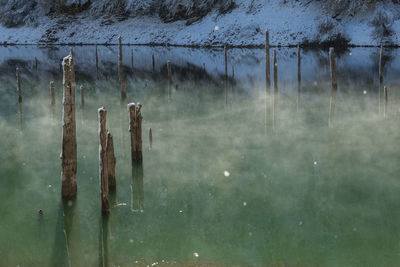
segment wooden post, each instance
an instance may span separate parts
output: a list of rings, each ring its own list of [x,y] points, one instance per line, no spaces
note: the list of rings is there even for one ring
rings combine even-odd
[[[228,70],[227,55],[227,44],[225,44],[224,47],[224,54],[225,70],[225,80],[227,83],[228,75]]]
[[[204,62],[203,65],[203,69],[204,73],[208,72],[206,70],[206,66]]]
[[[227,90],[228,84],[228,70],[227,55],[227,44],[225,44],[224,47],[224,54],[225,70],[225,87]]]
[[[85,103],[84,98],[84,89],[83,85],[80,86],[81,100],[81,108],[84,108]]]
[[[384,100],[385,98],[384,107],[384,116],[386,119],[387,115],[388,101],[388,89],[385,85],[384,87]]]
[[[274,84],[274,106],[273,127],[275,128],[277,124],[278,103],[279,94],[278,89],[278,73],[277,56],[276,49],[274,49],[273,52],[273,61],[274,67],[273,65]]]
[[[50,81],[50,89],[51,101],[51,105],[54,106],[55,104],[55,94],[54,81]]]
[[[35,58],[35,69],[37,72],[38,68],[38,60],[36,56]]]
[[[155,71],[155,58],[153,53],[152,55],[152,70],[153,74]]]
[[[133,49],[131,49],[131,67],[133,71],[134,56],[133,53]]]
[[[22,91],[21,87],[20,72],[19,68],[17,66],[16,70],[17,84],[18,100],[19,103],[22,103]]]
[[[98,46],[96,43],[95,50],[95,56],[96,70],[98,67]]]
[[[95,57],[96,69],[97,79],[99,75],[98,74],[98,47],[96,44],[95,49]]]
[[[227,61],[227,45],[225,42],[224,47],[224,78],[225,94],[225,102],[227,105],[228,101],[228,75],[227,70],[228,66]]]
[[[234,79],[235,75],[234,67],[232,64],[232,79]]]
[[[129,105],[128,103],[129,119],[129,130],[131,134],[131,156],[132,162],[141,162],[142,160],[142,118],[141,111],[142,105],[138,103],[137,105],[134,103],[130,103]]]
[[[297,75],[298,81],[298,85],[297,102],[297,110],[299,110],[300,106],[301,97],[300,99],[301,93],[301,54],[300,45],[298,45],[297,48],[297,65],[298,71]]]
[[[102,213],[108,213],[110,209],[109,200],[109,190],[108,173],[109,175],[108,168],[108,164],[106,151],[107,135],[106,124],[107,110],[103,107],[98,109],[99,127],[99,170],[101,189]]]
[[[383,70],[384,66],[383,59],[383,47],[382,45],[380,49],[379,66],[379,94],[378,92],[379,101],[378,105],[379,109],[379,113],[381,113],[381,107],[383,92]]]
[[[123,63],[122,46],[122,37],[120,36],[118,37],[119,45],[119,51],[118,64],[118,68],[119,78],[121,90],[121,98],[123,101],[126,97],[126,87],[124,79],[123,67]]]
[[[152,141],[153,139],[152,134],[152,130],[150,127],[149,132],[149,141],[150,151],[152,148]]]
[[[271,89],[270,88],[271,84],[270,69],[270,51],[269,36],[269,32],[270,31],[266,30],[265,34],[266,42],[265,40],[266,64],[266,89],[268,94],[269,94]]]
[[[167,69],[168,73],[169,87],[169,97],[171,97],[172,83],[172,77],[171,62],[169,61],[167,61]]]
[[[336,103],[337,87],[336,67],[335,58],[334,48],[332,47],[331,47],[329,52],[330,58],[330,63],[331,81],[332,85],[331,90],[330,108],[329,121],[329,125],[330,127],[333,123],[335,107]]]
[[[106,154],[107,158],[108,181],[108,185],[110,189],[115,189],[116,187],[116,176],[115,172],[116,164],[116,160],[114,152],[113,137],[111,133],[107,132]]]
[[[62,149],[61,155],[62,163],[62,196],[66,198],[75,197],[77,192],[76,176],[77,170],[77,153],[76,132],[75,109],[75,84],[74,63],[73,56],[69,55],[63,59],[62,65],[63,69],[63,126]]]
[[[21,134],[23,130],[23,113],[22,104],[20,101],[19,106],[19,123]]]

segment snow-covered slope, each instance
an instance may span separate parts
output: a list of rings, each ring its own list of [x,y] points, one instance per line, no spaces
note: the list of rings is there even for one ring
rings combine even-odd
[[[204,5],[198,4],[189,18],[186,18],[189,8],[184,9],[186,13],[179,15],[178,9],[183,7],[175,3],[184,1],[164,1],[165,8],[174,9],[172,13],[161,15],[162,6],[157,12],[152,13],[152,3],[157,0],[126,1],[122,9],[118,4],[121,0],[113,1],[114,5],[107,5],[108,0],[92,0],[88,8],[74,14],[56,14],[49,11],[43,16],[43,8],[45,0],[40,0],[38,5],[34,6],[35,12],[26,12],[26,6],[19,6],[19,12],[26,15],[23,26],[9,28],[0,25],[0,42],[23,44],[31,43],[92,44],[112,44],[117,42],[117,36],[122,34],[124,44],[159,44],[205,46],[215,46],[227,43],[233,46],[256,46],[264,44],[265,37],[264,33],[266,28],[270,30],[271,45],[295,45],[301,43],[318,43],[326,41],[341,41],[346,40],[353,45],[378,45],[383,44],[400,45],[400,5],[392,1],[387,0],[380,1],[372,6],[364,6],[357,12],[350,10],[337,14],[320,1],[268,0],[241,0],[223,1],[224,6],[216,5],[217,1],[201,1]],[[196,12],[200,12],[203,17],[196,17]],[[81,0],[81,4],[88,4],[86,0]],[[69,0],[69,5],[78,0]],[[208,2],[213,2],[208,6],[204,6]],[[127,15],[127,9],[131,11]],[[19,2],[15,0],[9,2]]]

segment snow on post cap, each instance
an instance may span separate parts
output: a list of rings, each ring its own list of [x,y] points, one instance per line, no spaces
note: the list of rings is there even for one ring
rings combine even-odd
[[[129,103],[127,106],[128,110],[132,109],[131,108],[131,107],[135,107],[137,105],[134,103]]]
[[[107,111],[104,106],[100,108],[99,107],[98,112],[99,114],[103,112],[107,112]]]
[[[73,56],[71,54],[63,58],[62,65],[62,66],[69,65],[69,66],[72,65],[73,60]]]

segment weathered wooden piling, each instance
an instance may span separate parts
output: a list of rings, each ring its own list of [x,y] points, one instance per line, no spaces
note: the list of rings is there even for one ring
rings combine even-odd
[[[171,97],[172,83],[173,83],[172,78],[171,62],[169,61],[167,61],[167,70],[168,74],[169,86],[169,97]]]
[[[133,71],[134,58],[133,49],[131,49],[131,67]]]
[[[225,96],[225,102],[227,105],[228,101],[228,71],[227,54],[227,44],[224,44],[224,78]]]
[[[379,66],[379,91],[378,95],[379,99],[378,107],[379,109],[379,113],[381,113],[382,100],[383,92],[383,70],[384,66],[383,57],[383,46],[381,46],[380,49]]]
[[[277,56],[276,49],[274,49],[273,52],[273,65],[274,85],[274,104],[273,111],[274,109],[273,122],[273,127],[275,128],[277,125],[278,105],[279,98],[278,83],[278,73]]]
[[[98,67],[98,46],[96,43],[95,50],[95,56],[96,70]]]
[[[206,66],[204,62],[203,65],[203,69],[204,73],[208,72],[206,70]]]
[[[23,129],[23,113],[22,104],[20,101],[19,106],[19,125],[21,133],[22,133]]]
[[[138,103],[137,105],[134,103],[130,103],[129,105],[128,103],[129,119],[129,129],[131,136],[131,156],[132,162],[141,162],[142,160],[142,118],[141,111],[142,105]]]
[[[270,69],[270,51],[269,36],[269,32],[267,29],[265,32],[265,39],[266,37],[265,43],[266,61],[266,90],[269,95],[271,89],[270,88],[271,84]]]
[[[268,28],[265,32],[265,71],[266,91],[265,116],[265,123],[266,133],[267,133],[271,130],[272,126],[272,115],[271,104],[272,106],[271,99],[271,84],[270,55],[269,33]]]
[[[98,68],[98,47],[96,44],[95,49],[95,58],[96,70],[97,78],[99,77]]]
[[[85,103],[84,98],[84,88],[82,84],[80,87],[81,101],[81,108],[84,108]]]
[[[153,74],[155,71],[155,58],[153,53],[152,55],[152,70]]]
[[[108,176],[109,174],[108,169],[108,165],[106,149],[107,143],[107,135],[106,124],[107,110],[103,107],[98,109],[99,127],[99,172],[101,188],[101,193],[102,213],[108,213],[110,209],[109,200],[109,187]]]
[[[50,81],[50,89],[51,101],[51,105],[54,106],[55,104],[55,88],[54,81]]]
[[[119,83],[120,81],[121,93],[121,98],[123,101],[126,97],[126,87],[124,78],[123,67],[123,63],[122,44],[122,37],[120,36],[118,37],[119,47],[118,65]]]
[[[63,125],[62,148],[61,156],[62,162],[62,196],[66,198],[75,197],[77,192],[76,174],[77,172],[77,153],[76,132],[75,109],[75,85],[74,62],[72,54],[64,58],[62,63],[63,71]]]
[[[115,189],[116,187],[116,176],[115,172],[116,164],[116,160],[114,152],[113,137],[111,133],[107,131],[106,155],[107,157],[108,184],[110,189]]]
[[[297,99],[297,109],[298,111],[300,107],[301,95],[301,54],[300,45],[298,45],[297,48],[297,70],[298,68],[297,77],[298,82]]]
[[[19,103],[22,103],[22,92],[21,85],[20,74],[20,70],[17,66],[16,70],[17,84],[18,100]]]
[[[35,69],[37,72],[38,68],[38,60],[36,56],[35,58]]]
[[[330,61],[331,82],[331,94],[330,105],[329,122],[329,126],[333,125],[335,107],[336,103],[337,87],[336,67],[335,58],[334,48],[332,46],[329,51]]]
[[[149,132],[149,143],[150,151],[152,148],[152,143],[153,139],[152,134],[152,130],[150,127]]]
[[[235,72],[233,64],[232,66],[232,79],[236,78],[235,77]]]
[[[388,105],[388,89],[385,85],[384,88],[384,115],[385,119],[387,117]]]
[[[224,44],[224,56],[225,72],[225,86],[227,89],[228,79],[228,69],[227,54],[227,44]]]

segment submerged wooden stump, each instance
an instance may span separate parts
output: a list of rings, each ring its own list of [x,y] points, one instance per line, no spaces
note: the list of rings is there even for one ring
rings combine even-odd
[[[124,77],[123,68],[123,64],[122,45],[122,38],[120,35],[118,38],[119,46],[118,65],[118,72],[120,85],[121,91],[121,98],[123,101],[126,97],[126,87]]]
[[[17,85],[18,98],[18,102],[21,103],[22,103],[22,91],[21,87],[20,72],[19,68],[16,68]]]
[[[67,198],[76,196],[77,190],[76,176],[77,170],[77,153],[76,132],[75,109],[75,85],[74,62],[72,54],[63,59],[62,65],[63,69],[63,123],[62,150],[61,154],[62,164],[62,196]]]
[[[116,160],[114,152],[113,137],[111,133],[107,132],[106,152],[107,162],[108,180],[108,184],[110,189],[115,189],[116,187],[116,177],[115,172],[116,164]]]
[[[107,141],[106,119],[107,113],[106,109],[103,107],[98,109],[99,127],[99,172],[101,188],[101,193],[102,213],[108,213],[110,209],[109,200],[109,194],[108,169],[108,165],[106,149]]]
[[[132,162],[141,162],[142,160],[142,118],[141,111],[142,105],[138,103],[137,105],[134,103],[130,103],[129,105],[128,103],[129,119],[129,129],[131,136],[131,156]]]

